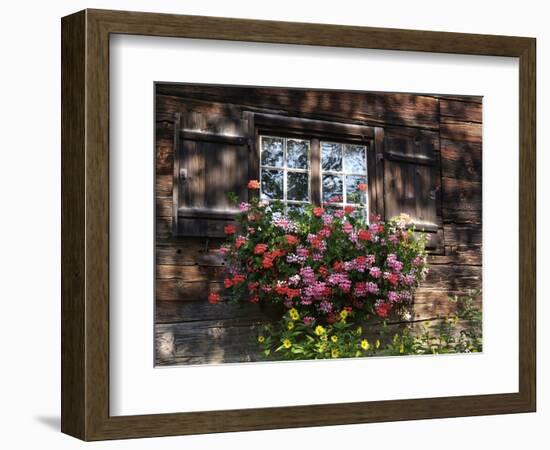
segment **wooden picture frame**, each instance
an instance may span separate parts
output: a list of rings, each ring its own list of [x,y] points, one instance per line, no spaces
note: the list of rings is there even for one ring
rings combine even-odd
[[[526,412],[536,411],[536,197],[536,136],[535,109],[536,40],[531,38],[280,22],[99,10],[86,10],[62,18],[62,432],[86,440],[114,439],[391,421]],[[515,393],[430,398],[252,409],[131,416],[109,416],[109,38],[110,34],[122,34],[308,45],[512,57],[519,58],[520,99],[519,173],[519,302],[519,391]]]

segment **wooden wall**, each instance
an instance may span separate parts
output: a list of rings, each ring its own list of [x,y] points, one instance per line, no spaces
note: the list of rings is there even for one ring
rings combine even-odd
[[[429,257],[430,273],[415,295],[414,320],[416,325],[448,314],[453,309],[446,297],[481,287],[482,228],[481,223],[481,157],[482,105],[480,97],[457,97],[426,95],[334,92],[241,88],[183,85],[157,85],[156,112],[156,363],[160,365],[252,361],[256,359],[255,328],[270,320],[270,315],[256,305],[209,305],[205,299],[211,290],[221,290],[222,268],[209,255],[216,252],[222,241],[216,239],[172,237],[172,199],[174,114],[186,108],[209,114],[234,116],[244,110],[251,110],[385,127],[386,138],[413,134],[432,141],[440,163],[436,169],[441,186],[438,194],[438,214],[441,242]],[[378,328],[373,323],[373,333]]]

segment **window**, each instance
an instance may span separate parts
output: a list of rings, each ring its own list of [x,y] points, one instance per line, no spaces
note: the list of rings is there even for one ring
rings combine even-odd
[[[347,143],[314,140],[318,147],[320,141],[320,154],[321,164],[316,169],[311,167],[311,140],[265,135],[260,135],[261,156],[260,154],[261,199],[269,201],[281,201],[287,211],[312,201],[312,177],[322,181],[318,185],[319,195],[314,197],[321,199],[322,203],[329,203],[333,206],[341,208],[349,204],[363,211],[366,216],[368,197],[366,191],[360,187],[367,185],[367,146]]]
[[[334,142],[321,141],[321,167],[322,181],[321,185],[322,193],[321,197],[324,204],[326,202],[339,206],[352,205],[363,210],[365,214],[368,210],[367,204],[368,198],[366,190],[361,188],[367,184],[367,145],[346,144]]]
[[[310,190],[310,144],[309,140],[269,136],[261,136],[261,164],[260,168],[261,186],[261,199],[270,201],[279,200],[285,205],[285,209],[297,208],[311,201]]]

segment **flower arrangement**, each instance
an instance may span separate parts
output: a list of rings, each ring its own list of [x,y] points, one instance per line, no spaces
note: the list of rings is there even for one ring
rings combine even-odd
[[[358,347],[365,352],[371,348],[371,343],[361,344],[361,336],[349,330],[371,315],[385,320],[391,312],[406,314],[415,289],[427,273],[425,248],[426,236],[422,233],[415,235],[408,216],[402,215],[383,223],[379,217],[371,217],[369,223],[360,210],[351,206],[337,207],[329,202],[321,207],[309,205],[298,211],[284,213],[284,206],[278,202],[268,203],[255,197],[248,203],[242,201],[239,205],[240,212],[235,224],[227,225],[224,230],[228,241],[219,249],[228,261],[224,284],[226,296],[235,301],[248,301],[254,303],[271,303],[281,305],[285,312],[281,323],[284,327],[296,326],[294,333],[303,332],[303,339],[323,327],[331,327],[343,336],[335,337],[341,343],[327,343],[326,347],[331,357],[341,356],[348,344],[354,348],[354,356]],[[212,303],[222,301],[219,294],[211,293],[208,300]],[[248,185],[249,189],[259,189],[259,183],[253,179]],[[289,341],[283,338],[282,347],[292,352]],[[233,201],[238,202],[236,196],[230,195]],[[361,185],[358,190],[365,190],[366,186]]]

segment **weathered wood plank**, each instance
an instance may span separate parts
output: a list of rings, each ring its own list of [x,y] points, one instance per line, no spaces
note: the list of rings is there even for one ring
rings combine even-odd
[[[224,240],[220,239],[179,238],[170,243],[156,246],[156,263],[160,265],[193,265],[197,264],[202,265],[222,265],[223,259],[219,254],[219,248]]]
[[[482,245],[482,226],[478,224],[445,224],[444,227],[445,241],[445,245],[452,247],[476,249]]]
[[[480,224],[482,220],[482,210],[464,210],[449,208],[443,208],[442,213],[444,223],[448,223],[475,224]]]
[[[181,280],[185,282],[200,282],[205,281],[209,282],[218,281],[223,281],[225,274],[224,266],[183,265],[166,265],[156,264],[156,275],[157,279],[170,279]]]
[[[262,323],[252,324],[240,324],[234,320],[215,320],[211,321],[190,322],[171,324],[156,324],[155,332],[156,361],[158,365],[174,363],[183,364],[208,364],[230,362],[248,362],[257,360],[259,356],[259,347],[255,341]]]
[[[196,281],[186,281],[179,279],[155,279],[155,300],[160,301],[206,301],[210,292],[216,292],[222,294],[224,289],[223,282],[206,280]]]
[[[156,244],[166,244],[170,242],[175,242],[172,232],[172,216],[170,215],[168,216],[156,217],[155,228]]]
[[[170,95],[156,95],[156,121],[170,123],[174,121],[174,117],[176,113],[182,113],[185,111],[190,111],[206,115],[210,115],[232,117],[236,118],[241,116],[242,109],[231,104],[209,101],[202,101],[199,99],[183,98]]]
[[[442,177],[442,194],[443,204],[447,209],[464,210],[474,210],[479,211],[482,207],[482,182],[470,181],[446,177]]]
[[[155,164],[156,175],[167,175],[173,173],[174,155],[173,140],[169,139],[164,139],[157,137]]]
[[[468,102],[445,99],[440,99],[440,116],[451,118],[460,121],[482,123],[482,104],[480,103]]]
[[[482,177],[482,145],[479,143],[454,141],[443,139],[441,142],[441,166],[442,176],[447,177],[467,180],[470,181],[481,181]]]
[[[482,273],[482,268],[479,266],[466,266],[444,265],[430,265],[427,277],[422,283],[418,293],[433,291],[441,291],[445,290],[464,293],[471,289],[481,289]]]
[[[445,254],[441,255],[428,255],[428,263],[438,265],[482,265],[482,246],[477,246],[470,248],[445,246]]]
[[[318,118],[340,118],[348,121],[365,122],[372,124],[393,124],[423,127],[438,129],[438,100],[432,97],[411,94],[333,91],[265,88],[238,88],[228,89],[220,86],[192,85],[166,85],[157,86],[157,92],[169,96],[180,96],[183,102],[187,99],[229,103],[235,105],[284,111],[290,115]]]
[[[442,117],[440,125],[440,136],[442,139],[446,139],[458,141],[464,141],[477,143],[481,143],[482,139],[482,124],[476,123],[455,121],[452,119],[447,119]]]
[[[172,196],[173,178],[173,174],[163,174],[155,176],[155,192],[156,196]]]
[[[207,302],[189,302],[167,301],[157,301],[155,304],[155,324],[167,323],[186,322],[210,320],[221,320],[232,319],[247,320],[251,323],[269,320],[273,317],[268,315],[260,305],[251,303],[230,303],[224,302],[217,304],[211,304]]]
[[[155,197],[155,215],[158,217],[167,217],[172,215],[173,211],[172,197],[166,196],[161,197]]]

